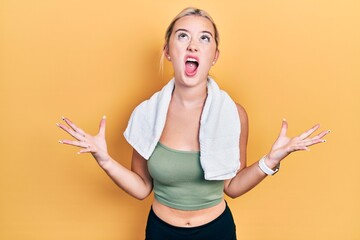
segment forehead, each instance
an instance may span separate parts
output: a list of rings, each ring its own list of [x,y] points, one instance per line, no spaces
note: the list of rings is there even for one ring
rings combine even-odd
[[[206,31],[207,31],[215,35],[215,30],[213,25],[211,21],[205,17],[201,16],[191,15],[190,16],[186,16],[179,19],[175,22],[174,26],[173,31],[175,31],[179,29],[184,29],[189,31],[192,32],[201,31],[199,32]]]

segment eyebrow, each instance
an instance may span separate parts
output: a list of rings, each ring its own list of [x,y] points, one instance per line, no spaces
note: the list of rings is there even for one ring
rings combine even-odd
[[[206,33],[212,36],[210,37],[213,37],[213,34],[210,32],[205,30],[200,32],[202,33]],[[184,29],[180,29],[182,28],[178,29],[174,32],[177,33],[178,31],[182,31],[189,32],[188,30]]]

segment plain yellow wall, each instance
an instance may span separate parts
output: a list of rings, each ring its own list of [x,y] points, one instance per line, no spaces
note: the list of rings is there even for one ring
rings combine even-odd
[[[250,117],[249,163],[255,162],[268,150],[278,134],[282,117],[287,117],[292,136],[318,122],[326,129],[332,130],[327,143],[313,148],[310,152],[303,152],[292,155],[282,163],[281,171],[275,176],[267,179],[252,191],[235,200],[228,199],[236,221],[239,239],[256,240],[302,240],[306,239],[347,240],[360,239],[360,171],[359,148],[360,96],[360,2],[356,0],[326,0],[211,1],[207,0],[189,1],[92,1],[78,0],[48,1],[2,0],[0,4],[0,105],[1,109],[0,140],[1,153],[0,176],[0,239],[8,240],[105,239],[143,240],[146,219],[152,196],[144,201],[138,201],[126,195],[111,182],[89,155],[77,156],[76,149],[58,144],[66,135],[55,126],[62,115],[69,117],[87,131],[95,133],[101,116],[106,113],[108,120],[107,136],[110,153],[121,163],[129,167],[131,150],[122,135],[132,109],[166,83],[172,72],[168,63],[163,76],[159,73],[159,61],[165,28],[179,11],[188,6],[196,6],[207,10],[217,22],[221,37],[219,61],[211,72],[221,87],[246,108]]]

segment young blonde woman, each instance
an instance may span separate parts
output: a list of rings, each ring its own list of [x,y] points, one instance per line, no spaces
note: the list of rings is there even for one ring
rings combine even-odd
[[[307,150],[309,146],[324,142],[323,138],[330,131],[323,131],[315,136],[311,136],[320,126],[316,125],[298,136],[291,138],[287,136],[287,121],[283,120],[279,136],[268,153],[260,160],[248,167],[246,163],[246,153],[248,134],[248,121],[246,112],[242,106],[233,102],[225,92],[219,89],[216,83],[209,75],[209,71],[219,58],[219,35],[215,23],[205,11],[188,7],[174,18],[167,30],[165,39],[164,56],[173,65],[174,77],[164,88],[142,103],[134,110],[124,135],[127,140],[133,147],[132,166],[130,170],[121,165],[108,154],[105,137],[106,118],[101,119],[99,133],[93,137],[78,127],[67,118],[62,118],[66,124],[56,124],[76,139],[74,140],[61,140],[60,143],[81,147],[80,153],[91,153],[100,166],[119,187],[132,196],[138,199],[144,199],[154,190],[154,199],[149,215],[146,230],[146,240],[206,239],[231,240],[236,239],[235,224],[230,211],[224,199],[224,193],[232,198],[237,198],[251,189],[263,180],[267,175],[272,175],[278,171],[280,162],[289,154],[296,151]]]

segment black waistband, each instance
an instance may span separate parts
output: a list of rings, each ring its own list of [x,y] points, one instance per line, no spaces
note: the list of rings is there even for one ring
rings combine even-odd
[[[223,212],[223,213],[213,220],[203,225],[198,226],[194,227],[180,227],[172,225],[166,222],[158,217],[153,210],[152,206],[149,213],[149,217],[153,218],[157,223],[169,228],[177,229],[181,230],[182,229],[189,229],[198,230],[209,227],[214,224],[215,224],[220,221],[221,221],[225,218],[229,217],[229,215],[232,219],[232,215],[230,209],[226,202],[226,207]]]
[[[146,240],[182,240],[186,239],[197,240],[209,239],[214,240],[236,240],[236,229],[233,217],[230,210],[227,204],[223,213],[215,219],[203,225],[194,227],[180,227],[171,225],[167,223],[158,217],[154,212],[152,207],[150,211],[146,228]]]

